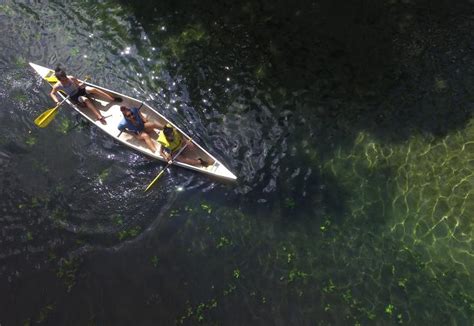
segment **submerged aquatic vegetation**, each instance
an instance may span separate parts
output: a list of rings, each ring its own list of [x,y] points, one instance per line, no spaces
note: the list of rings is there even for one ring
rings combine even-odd
[[[54,311],[55,307],[55,305],[53,304],[49,304],[45,306],[40,310],[38,317],[36,321],[37,323],[41,323],[45,322],[50,314]],[[30,321],[27,322],[30,323]]]
[[[15,56],[15,61],[14,63],[17,68],[24,68],[28,66],[28,61],[22,56],[17,56],[16,58]],[[1,8],[0,10],[1,12]]]
[[[75,47],[71,48],[70,52],[71,56],[78,56],[80,54],[80,50],[79,47]]]
[[[124,224],[123,220],[123,216],[120,214],[115,214],[114,216],[113,214],[112,220],[113,218],[113,223],[118,226],[122,226]]]
[[[266,73],[266,68],[263,64],[259,65],[255,71],[255,77],[258,79],[262,79],[266,77],[267,71]]]
[[[225,236],[220,236],[218,240],[216,246],[216,248],[224,248],[232,245],[232,241]]]
[[[392,315],[394,310],[394,306],[392,304],[388,304],[385,309],[385,312],[391,316]]]
[[[45,163],[37,161],[38,160],[33,160],[32,164],[35,169],[42,172],[43,173],[49,173],[49,168]]]
[[[29,97],[28,96],[23,90],[13,90],[12,93],[11,97],[16,101],[20,103],[22,103],[27,102]]]
[[[210,205],[206,203],[202,203],[200,207],[209,214],[211,214],[212,213],[212,209]]]
[[[102,183],[107,179],[110,174],[111,170],[111,168],[107,168],[103,170],[102,170],[98,176],[98,180],[101,184]]]
[[[29,135],[25,141],[25,143],[31,147],[35,145],[37,141],[36,137],[32,136],[34,135]]]
[[[27,241],[29,241],[33,240],[33,236],[31,232],[32,231],[27,231],[26,236]]]
[[[233,275],[235,279],[239,279],[241,275],[240,271],[239,269],[235,269],[233,272]]]
[[[294,200],[295,199],[289,198],[285,198],[284,205],[287,208],[291,209],[295,208],[296,204]]]
[[[60,223],[65,221],[67,216],[67,212],[62,209],[58,208],[55,208],[51,214],[51,219],[56,223]]]
[[[140,232],[141,230],[141,226],[138,226],[138,225],[126,230],[119,231],[117,236],[119,240],[123,240],[136,237]]]
[[[61,279],[66,287],[68,293],[76,283],[76,275],[79,265],[79,259],[71,258],[67,259],[62,257],[58,262],[59,268],[56,275]]]
[[[377,172],[364,183],[359,182],[359,173],[350,175],[344,171],[352,166],[341,162],[347,158],[341,150],[331,162],[335,168],[327,171],[343,175],[345,186],[361,189],[348,199],[350,213],[344,221],[336,221],[330,216],[321,216],[309,223],[295,223],[279,227],[272,220],[257,218],[230,207],[219,207],[214,209],[210,219],[202,219],[203,212],[192,208],[191,203],[184,209],[193,223],[185,223],[179,232],[184,242],[207,233],[211,239],[217,239],[216,246],[205,246],[195,243],[200,248],[186,253],[206,260],[210,266],[240,266],[229,270],[231,276],[223,277],[219,283],[232,279],[236,282],[228,286],[221,284],[221,307],[227,307],[230,294],[236,292],[245,297],[261,314],[261,318],[270,318],[260,306],[272,301],[282,302],[278,309],[284,309],[287,299],[300,306],[299,313],[304,320],[312,320],[313,315],[334,322],[364,324],[379,320],[396,323],[416,323],[427,320],[418,313],[420,308],[428,315],[430,320],[445,320],[450,317],[460,321],[466,321],[465,314],[474,298],[470,290],[464,290],[465,302],[460,301],[459,295],[447,279],[458,279],[463,285],[467,276],[451,264],[443,265],[440,258],[435,266],[425,254],[429,250],[433,250],[421,240],[413,243],[393,232],[393,206],[386,204],[387,198],[381,197]],[[400,157],[407,163],[402,147],[387,150],[367,136],[360,137],[357,150],[347,155],[353,159],[360,155],[360,162],[354,164],[360,173],[362,169],[382,170],[387,175],[386,165],[391,166],[395,158]],[[388,187],[387,197],[396,196],[399,187]],[[395,179],[391,181],[385,177],[384,184],[403,185]],[[455,313],[450,307],[455,303],[460,309]],[[426,295],[430,295],[430,302],[425,302]],[[438,302],[436,307],[429,303],[434,301]],[[322,169],[330,168],[327,162]],[[412,143],[411,151],[417,149]],[[447,291],[454,295],[446,297]],[[217,236],[224,231],[226,236]],[[370,227],[360,227],[369,223]]]
[[[202,44],[201,46],[207,43],[209,39],[204,28],[200,25],[189,25],[178,35],[171,36],[164,42],[163,51],[169,55],[171,55],[177,58],[181,58],[189,48],[190,45],[195,44]]]
[[[0,12],[8,16],[13,16],[14,14],[14,9],[12,8],[7,4],[0,4]]]
[[[151,264],[154,265],[152,266],[156,268],[158,266],[159,260],[157,256],[155,255],[151,257]]]
[[[200,303],[198,304],[194,307],[190,306],[186,309],[186,313],[177,320],[178,325],[179,324],[184,324],[186,320],[192,320],[196,321],[200,323],[204,321],[205,319],[205,314],[209,314],[213,309],[217,308],[218,303],[216,299],[213,298],[204,303]]]
[[[406,246],[429,254],[430,258],[443,265],[453,257],[453,263],[461,265],[461,270],[469,274],[474,267],[469,258],[459,253],[469,249],[468,231],[473,227],[470,217],[470,180],[474,173],[464,164],[474,159],[474,153],[466,150],[470,143],[467,135],[474,126],[470,123],[467,129],[448,136],[444,139],[437,140],[421,137],[414,137],[406,144],[396,146],[379,143],[368,135],[360,135],[354,147],[346,152],[340,151],[338,155],[325,163],[324,170],[336,177],[347,189],[360,189],[351,193],[348,210],[352,212],[352,223],[361,223],[368,221],[388,237],[400,238]],[[432,272],[438,274],[443,271],[432,265]],[[451,255],[446,256],[446,249]]]
[[[72,121],[66,117],[63,116],[57,119],[59,123],[56,124],[57,127],[56,128],[59,132],[63,134],[67,134],[71,127],[72,123]]]

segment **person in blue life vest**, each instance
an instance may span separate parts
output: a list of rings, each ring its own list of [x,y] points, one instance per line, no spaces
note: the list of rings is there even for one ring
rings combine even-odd
[[[193,153],[196,153],[196,146],[189,140],[184,140],[181,134],[174,128],[170,124],[166,124],[160,132],[157,140],[161,145],[160,153],[167,161],[171,161],[181,147],[188,143],[186,148],[176,159],[177,161],[191,165],[207,167],[210,163],[198,157],[198,158],[193,157]]]
[[[145,141],[145,142],[148,147],[153,153],[156,152],[156,147],[151,138],[149,134],[151,132],[155,129],[162,129],[163,125],[157,122],[150,121],[140,112],[139,108],[134,108],[136,107],[129,108],[125,106],[121,106],[120,109],[124,117],[118,126],[118,130],[127,132],[133,135],[137,138]]]
[[[114,101],[119,102],[123,100],[119,97],[114,97],[100,90],[90,86],[84,86],[84,83],[79,82],[75,77],[66,75],[66,71],[59,67],[58,66],[55,70],[55,76],[59,81],[54,85],[50,94],[51,98],[57,103],[61,102],[56,93],[62,91],[68,95],[73,103],[87,106],[98,120],[103,124],[107,124],[105,118],[95,106],[91,99],[87,96],[90,94],[98,95],[112,103]]]

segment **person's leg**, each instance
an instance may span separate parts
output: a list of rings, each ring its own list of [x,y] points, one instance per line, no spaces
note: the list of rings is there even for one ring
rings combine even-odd
[[[197,159],[191,158],[183,155],[183,152],[181,155],[176,158],[176,162],[177,161],[187,164],[195,166],[201,166],[201,162]]]
[[[155,129],[163,129],[164,127],[163,123],[162,125],[161,123],[148,121],[144,125],[145,130],[148,131],[153,131]]]
[[[195,149],[196,151],[196,146],[192,143],[190,143],[182,153],[178,156],[176,160],[190,165],[197,166],[203,166],[205,167],[209,165],[209,162],[207,162],[196,156]]]
[[[146,132],[142,132],[138,135],[137,136],[138,138],[145,141],[145,142],[149,148],[153,153],[156,152],[156,147],[151,138]]]
[[[99,89],[92,87],[88,86],[87,85],[85,89],[87,94],[92,94],[96,95],[101,96],[110,102],[114,101],[115,99],[114,97],[110,95]]]
[[[80,102],[85,104],[92,112],[95,116],[97,120],[101,121],[102,124],[106,124],[105,119],[100,112],[95,106],[90,99],[83,97],[81,99],[80,97]]]

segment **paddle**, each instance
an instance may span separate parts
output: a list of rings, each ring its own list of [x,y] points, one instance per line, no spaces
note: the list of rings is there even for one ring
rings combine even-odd
[[[54,118],[58,111],[59,106],[71,96],[68,96],[65,98],[59,103],[54,107],[49,109],[44,112],[34,120],[34,122],[38,127],[43,128],[47,127],[49,124]]]
[[[70,98],[70,96],[68,96],[65,98],[59,103],[54,107],[49,109],[44,112],[34,120],[34,122],[38,127],[43,128],[47,127],[49,124],[54,118],[58,112],[58,109],[63,102]],[[85,82],[90,77],[86,77],[84,81]]]
[[[146,187],[145,192],[149,190],[156,182],[161,176],[164,172],[176,159],[183,151],[188,145],[191,141],[191,138],[177,153],[167,164],[153,180],[150,184]]]

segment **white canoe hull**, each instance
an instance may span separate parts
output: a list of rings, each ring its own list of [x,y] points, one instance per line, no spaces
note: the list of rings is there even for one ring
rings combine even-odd
[[[117,127],[123,116],[120,110],[120,106],[124,105],[128,107],[141,107],[140,112],[151,121],[156,121],[164,124],[168,123],[174,126],[184,137],[189,138],[189,136],[170,121],[150,106],[149,105],[129,96],[110,90],[100,86],[85,82],[85,84],[101,90],[115,97],[117,96],[122,98],[123,102],[119,103],[115,102],[109,102],[103,99],[92,97],[97,108],[106,119],[107,124],[96,121],[94,116],[87,107],[79,106],[68,100],[65,100],[69,105],[86,119],[98,128],[124,145],[155,159],[167,162],[160,154],[160,144],[156,141],[159,131],[155,129],[154,141],[157,151],[153,153],[146,145],[144,141],[138,139],[132,135],[124,132],[121,134]],[[196,146],[196,155],[209,162],[214,162],[207,167],[195,166],[176,161],[173,163],[175,165],[206,174],[229,180],[236,180],[236,176],[214,157],[201,146],[194,141],[192,141]],[[48,68],[32,63],[29,65],[44,79],[54,75],[54,71]]]

